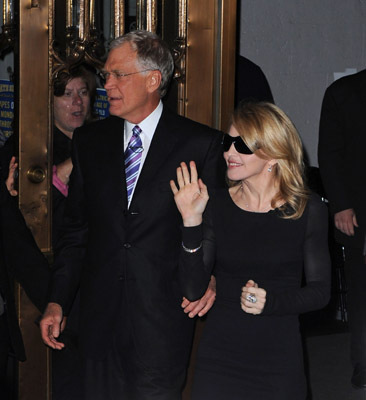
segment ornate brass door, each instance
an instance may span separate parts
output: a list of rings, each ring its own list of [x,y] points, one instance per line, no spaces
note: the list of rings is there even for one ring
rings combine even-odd
[[[104,50],[110,40],[134,28],[155,31],[165,39],[173,50],[176,66],[174,80],[166,101],[182,115],[223,130],[227,128],[234,101],[234,70],[236,23],[236,0],[47,0],[3,0],[3,24],[0,39],[0,52],[14,51],[15,93],[15,111],[14,130],[19,139],[19,205],[41,249],[48,255],[52,254],[51,241],[51,190],[52,142],[52,80],[59,71],[81,62],[89,63],[97,69],[103,65]],[[19,319],[25,342],[28,359],[19,365],[19,399],[50,399],[51,387],[49,375],[49,354],[41,342],[34,319],[39,315],[19,287],[18,296]]]

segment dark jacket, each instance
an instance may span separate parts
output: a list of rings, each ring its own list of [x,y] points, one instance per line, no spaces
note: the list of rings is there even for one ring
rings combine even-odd
[[[336,237],[339,242],[350,246],[362,248],[364,243],[366,230],[366,171],[365,167],[366,141],[366,120],[365,116],[366,104],[366,69],[358,73],[342,78],[336,81],[328,87],[323,100],[320,123],[319,145],[318,149],[319,165],[324,187],[333,213],[351,208],[355,210],[359,228],[355,228],[355,237],[349,237],[336,229]]]
[[[5,307],[9,332],[13,351],[18,360],[25,361],[25,352],[19,327],[15,305],[14,292],[14,279],[21,284],[30,299],[42,313],[46,301],[49,278],[49,267],[47,261],[37,246],[31,233],[26,225],[22,215],[17,206],[15,199],[10,196],[3,180],[0,183],[0,291],[2,296],[6,303]]]

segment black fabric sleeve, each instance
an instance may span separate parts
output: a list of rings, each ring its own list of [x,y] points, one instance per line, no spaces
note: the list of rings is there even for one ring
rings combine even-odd
[[[9,277],[14,279],[21,284],[30,299],[42,313],[45,307],[50,274],[50,270],[48,262],[38,247],[15,201],[9,194],[4,182],[1,181],[0,195],[1,197],[0,205],[1,209],[1,235],[3,243],[4,257]]]
[[[65,209],[66,197],[52,184],[52,239],[53,247],[56,247],[58,241],[60,237],[60,230],[62,226],[63,222],[63,218]]]
[[[278,292],[267,291],[266,302],[262,315],[287,315],[303,313],[323,308],[328,302],[330,298],[330,282],[331,262],[328,247],[328,216],[327,207],[321,201],[319,197],[312,196],[308,203],[309,211],[307,217],[307,225],[305,238],[303,246],[305,285],[301,288]]]
[[[79,188],[83,188],[83,176],[79,162],[78,151],[78,135],[76,129],[73,139],[73,146],[72,157],[73,169],[70,177],[69,194],[65,202],[65,211],[59,240],[55,249],[55,263],[54,263],[49,296],[49,302],[54,302],[61,305],[66,316],[69,312],[80,284],[81,275],[85,257],[88,234],[88,227],[86,217],[86,210],[84,192]]]
[[[193,253],[186,252],[182,246],[180,257],[179,266],[181,287],[184,295],[189,301],[195,301],[203,296],[208,286],[215,262],[215,239],[210,212],[209,204],[204,214],[203,223],[195,227],[182,227],[182,242],[187,249],[197,249],[202,243],[202,247],[197,251]]]
[[[350,140],[347,134],[347,130],[344,122],[346,119],[343,114],[342,107],[340,107],[335,96],[335,91],[338,87],[338,81],[336,85],[332,85],[326,90],[322,105],[319,130],[318,159],[321,176],[327,197],[330,203],[333,214],[334,213],[354,207],[349,196],[350,191],[348,185],[349,180],[346,171],[345,158],[347,143]]]

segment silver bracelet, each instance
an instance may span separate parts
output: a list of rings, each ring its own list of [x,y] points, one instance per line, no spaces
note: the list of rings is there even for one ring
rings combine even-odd
[[[185,252],[190,253],[194,253],[201,249],[202,245],[202,241],[200,244],[197,248],[191,249],[184,246],[183,241],[182,243],[182,247]]]

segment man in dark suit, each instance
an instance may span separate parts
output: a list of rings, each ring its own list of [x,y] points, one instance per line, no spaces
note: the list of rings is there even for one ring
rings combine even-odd
[[[329,86],[325,93],[321,112],[319,146],[318,151],[320,171],[324,186],[334,217],[336,240],[345,246],[346,275],[348,290],[348,313],[351,336],[351,359],[354,369],[351,381],[354,386],[360,388],[366,388],[366,275],[365,252],[366,218],[366,171],[364,163],[366,144],[366,121],[365,117],[366,103],[366,69],[356,74],[339,79]]]
[[[219,132],[170,112],[161,102],[174,69],[173,59],[167,45],[156,35],[146,31],[135,31],[116,39],[113,43],[102,73],[110,104],[111,117],[76,130],[73,137],[72,172],[66,209],[65,233],[59,243],[49,305],[41,322],[42,337],[46,344],[56,349],[62,349],[64,345],[57,340],[63,316],[67,313],[80,283],[80,345],[83,362],[83,398],[90,400],[124,399],[133,400],[155,399],[164,400],[180,399],[190,352],[194,321],[182,313],[181,300],[191,288],[192,282],[179,275],[178,255],[182,251],[181,238],[181,217],[176,208],[169,183],[176,175],[176,169],[182,161],[194,160],[204,181],[213,187],[218,185],[222,157]],[[188,300],[196,300],[200,293]]]
[[[42,312],[45,307],[49,276],[49,269],[47,261],[38,248],[14,200],[9,194],[4,182],[0,177],[0,399],[12,398],[12,389],[7,377],[13,376],[12,371],[8,371],[9,359],[11,357],[19,361],[26,361],[25,351],[18,322],[14,296],[14,279],[20,283],[31,300],[38,308]]]

